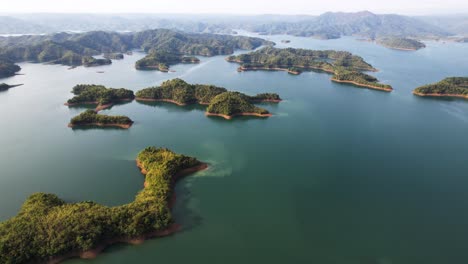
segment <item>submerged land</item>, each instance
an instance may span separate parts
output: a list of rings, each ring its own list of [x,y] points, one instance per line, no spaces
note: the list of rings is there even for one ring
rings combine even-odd
[[[126,129],[130,128],[133,122],[129,117],[125,116],[112,116],[99,114],[94,110],[87,110],[77,116],[72,118],[68,126],[73,128],[74,127],[94,126],[103,127],[114,127]]]
[[[190,84],[180,79],[174,79],[162,83],[161,86],[148,88],[141,90],[136,93],[136,101],[160,101],[173,103],[181,106],[191,104],[207,105],[206,116],[220,116],[226,119],[230,119],[235,116],[249,116],[268,117],[272,115],[265,109],[253,105],[254,103],[265,102],[280,102],[281,100],[278,94],[268,93],[258,94],[254,96],[250,96],[237,92],[230,92],[225,88],[212,85],[196,84]]]
[[[263,70],[274,71],[285,71],[291,74],[297,75],[304,71],[320,71],[334,74],[330,80],[341,83],[347,83],[362,87],[390,92],[394,89],[389,85],[379,83],[378,79],[367,74],[363,71],[378,71],[374,67],[365,61],[362,57],[354,55],[346,51],[320,50],[296,49],[292,48],[280,49],[272,47],[266,47],[259,50],[245,54],[234,56],[229,56],[226,60],[230,62],[240,63],[241,65],[237,71]]]
[[[68,102],[64,104],[68,106],[91,105],[96,105],[95,111],[99,111],[110,107],[117,103],[121,102],[132,101],[135,97],[133,91],[127,89],[121,88],[118,89],[110,88],[100,85],[96,85],[92,84],[88,85],[80,84],[73,87],[72,92],[75,96],[67,101]]]
[[[444,79],[439,82],[432,84],[425,85],[417,88],[412,93],[418,96],[439,97],[454,97],[468,99],[468,77],[449,77]]]
[[[201,162],[194,158],[178,154],[164,148],[148,147],[139,153],[136,160],[137,165],[145,176],[144,188],[136,196],[134,201],[128,204],[112,207],[104,206],[91,201],[76,203],[68,203],[53,194],[39,193],[32,194],[23,204],[17,216],[0,223],[0,263],[57,263],[69,258],[77,257],[86,258],[94,258],[101,251],[108,246],[117,243],[140,243],[149,238],[170,235],[179,229],[173,217],[171,210],[174,187],[177,180],[184,176],[207,168],[207,164]]]

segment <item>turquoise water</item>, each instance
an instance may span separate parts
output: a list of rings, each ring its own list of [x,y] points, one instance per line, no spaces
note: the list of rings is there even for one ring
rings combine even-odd
[[[347,50],[362,56],[380,70],[375,76],[394,87],[394,92],[387,93],[329,82],[330,75],[310,72],[295,76],[282,72],[236,72],[237,65],[225,62],[223,56],[202,59],[200,65],[176,65],[173,73],[137,71],[132,66],[143,55],[137,53],[109,66],[68,70],[64,66],[21,63],[23,75],[0,80],[11,84],[20,83],[26,84],[0,93],[0,109],[2,124],[0,131],[0,221],[14,216],[27,196],[34,192],[52,192],[69,201],[93,200],[108,205],[117,205],[131,201],[143,184],[143,178],[133,161],[139,151],[149,145],[163,146],[211,163],[210,169],[187,178],[177,185],[176,220],[183,225],[183,231],[172,237],[150,240],[139,246],[115,245],[93,260],[71,260],[66,263],[307,263],[334,264],[417,264],[464,263],[468,258],[468,102],[463,100],[439,100],[415,97],[410,93],[415,87],[451,76],[466,76],[468,72],[468,45],[454,43],[428,42],[427,48],[414,52],[397,51],[347,38],[326,41],[287,36],[268,37],[282,47]],[[72,130],[66,126],[70,118],[81,112],[84,108],[68,108],[62,104],[72,96],[70,89],[77,83],[94,83],[137,90],[177,77],[196,83],[209,83],[251,94],[262,92],[277,92],[286,100],[278,104],[263,104],[275,115],[268,119],[241,117],[231,121],[205,117],[203,107],[180,107],[165,103],[143,104],[135,102],[115,106],[103,114],[125,114],[136,122],[129,130],[105,129]],[[280,39],[291,39],[291,44],[279,44]]]

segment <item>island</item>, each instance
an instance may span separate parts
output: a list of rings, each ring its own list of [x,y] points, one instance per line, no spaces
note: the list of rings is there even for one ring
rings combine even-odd
[[[135,97],[133,91],[122,88],[117,89],[111,88],[106,88],[105,86],[92,84],[88,85],[80,84],[73,87],[72,93],[76,95],[64,104],[68,106],[87,105],[85,104],[97,105],[95,110],[96,112],[110,107],[117,103],[124,102],[132,101]]]
[[[251,50],[263,45],[271,45],[275,43],[258,38],[216,34],[202,34],[188,33],[165,29],[156,29],[129,33],[94,31],[82,33],[60,33],[44,35],[22,36],[13,36],[0,39],[0,58],[13,62],[27,61],[75,66],[96,66],[110,64],[112,59],[120,59],[122,53],[131,54],[133,50],[141,50],[149,55],[134,65],[138,69],[160,69],[164,71],[173,63],[195,63],[199,61],[195,56],[210,56],[231,54],[237,49]],[[104,53],[104,60],[93,57]]]
[[[158,70],[164,72],[169,72],[169,66],[180,63],[198,63],[201,61],[197,58],[192,56],[186,56],[179,54],[175,54],[162,51],[153,51],[143,58],[137,61],[135,64],[136,69],[141,70]]]
[[[21,67],[15,64],[10,60],[4,59],[0,59],[0,78],[3,78],[13,76],[19,71],[21,70]]]
[[[383,38],[377,39],[376,43],[383,46],[388,48],[401,50],[410,51],[415,51],[425,47],[427,46],[423,43],[417,40],[407,38],[391,37],[387,37]]]
[[[289,40],[281,40],[281,43],[285,43],[286,44],[292,42]]]
[[[150,238],[172,235],[180,229],[171,212],[174,198],[174,186],[176,181],[187,175],[206,169],[207,165],[192,157],[177,154],[166,148],[147,147],[138,154],[136,161],[137,165],[145,176],[144,187],[136,196],[134,201],[128,204],[111,207],[101,205],[91,201],[68,203],[53,194],[39,193],[32,194],[23,204],[18,214],[10,219],[0,223],[0,263],[57,263],[73,257],[88,258],[93,258],[108,246],[117,243],[126,243],[139,244]]]
[[[217,116],[222,117],[229,120],[236,116],[249,116],[264,117],[268,117],[272,116],[267,110],[256,106],[249,102],[248,98],[242,94],[238,92],[225,92],[214,97],[210,104],[207,108],[205,115],[208,116]]]
[[[229,62],[233,62],[241,64],[238,70],[239,72],[255,70],[278,71],[285,71],[296,76],[304,71],[313,71],[324,72],[334,74],[330,80],[341,83],[348,83],[357,86],[389,92],[393,90],[392,86],[379,83],[378,79],[362,72],[367,71],[378,71],[373,66],[368,63],[361,57],[345,51],[323,50],[315,50],[288,48],[282,49],[271,47],[265,47],[259,50],[245,54],[241,54],[236,56],[230,56],[225,59]]]
[[[390,92],[394,89],[390,85],[384,84],[379,83],[377,78],[361,72],[357,71],[350,71],[343,68],[337,68],[336,73],[332,76],[331,81],[339,83],[346,83],[354,85],[359,87],[363,87],[388,92]]]
[[[74,128],[75,127],[93,126],[106,127],[113,127],[126,129],[130,128],[133,123],[131,119],[126,116],[111,116],[99,114],[94,110],[89,109],[75,117],[73,117],[68,125],[68,127]]]
[[[136,92],[136,101],[160,101],[172,103],[181,106],[192,104],[208,105],[206,115],[218,115],[230,119],[234,116],[247,115],[251,115],[263,117],[267,117],[272,115],[266,110],[255,106],[252,104],[266,102],[277,103],[282,101],[278,94],[272,93],[264,93],[251,96],[237,92],[230,92],[225,88],[212,85],[196,84],[190,84],[181,79],[177,78],[163,82],[159,87],[154,87],[146,88]]]
[[[468,77],[448,77],[436,83],[432,84],[425,85],[417,88],[413,91],[413,94],[418,96],[441,97],[454,97],[468,99]]]
[[[5,91],[11,88],[23,85],[24,84],[9,85],[5,83],[0,83],[0,91]]]
[[[103,57],[106,59],[115,60],[119,60],[124,59],[124,54],[120,53],[104,53]]]

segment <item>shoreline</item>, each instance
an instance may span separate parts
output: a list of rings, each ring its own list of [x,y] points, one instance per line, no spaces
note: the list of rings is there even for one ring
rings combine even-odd
[[[426,93],[421,93],[414,91],[412,93],[417,96],[424,97],[446,97],[468,99],[468,95],[452,94],[444,94],[434,93],[430,93],[424,94]]]
[[[252,100],[251,103],[266,103],[264,102],[271,103],[279,103],[283,101],[282,99],[261,99],[259,100]]]
[[[382,91],[389,92],[393,91],[393,88],[387,88],[376,86],[365,84],[361,84],[354,81],[339,80],[334,78],[331,78],[331,81],[338,83],[343,83],[352,84],[356,86],[373,89]]]
[[[128,129],[133,125],[133,121],[131,124],[119,124],[113,123],[109,124],[97,123],[77,124],[73,124],[69,123],[68,126],[68,127],[72,128],[81,127],[90,127],[94,126],[101,127],[115,127],[124,129]]]
[[[260,117],[264,118],[274,116],[270,113],[266,114],[262,114],[249,112],[238,113],[231,115],[216,114],[216,113],[205,112],[205,116],[213,116],[222,117],[227,120],[231,120],[233,118],[237,116],[251,116]]]
[[[298,75],[302,73],[303,72],[297,71],[292,71],[287,68],[275,67],[276,68],[260,67],[245,67],[241,66],[238,68],[238,72],[253,71],[261,70],[270,71],[284,71],[290,74],[294,75]],[[306,71],[314,71],[314,70],[318,71],[322,71],[328,73],[334,74],[335,73],[333,70],[329,70],[320,68],[313,68],[311,67],[307,68],[295,66],[292,67],[300,68]]]
[[[49,259],[46,263],[51,264],[56,264],[71,258],[92,259],[96,258],[103,250],[112,245],[120,243],[124,243],[128,244],[137,245],[142,244],[145,240],[158,237],[164,237],[172,235],[177,232],[180,231],[181,227],[178,223],[173,223],[164,229],[153,231],[139,236],[128,238],[119,238],[111,239],[104,241],[99,245],[95,248],[85,251],[77,251],[66,254]],[[209,164],[201,162],[196,166],[184,169],[178,172],[173,176],[171,184],[172,194],[168,203],[170,210],[175,200],[174,184],[180,179],[190,174],[207,169]],[[137,158],[136,163],[142,174],[146,175],[147,171],[141,164]],[[146,183],[145,186],[146,189]]]

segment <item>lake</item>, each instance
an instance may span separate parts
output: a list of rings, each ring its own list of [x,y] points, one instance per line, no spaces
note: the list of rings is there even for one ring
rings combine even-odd
[[[426,42],[427,48],[414,52],[397,51],[351,38],[324,40],[279,35],[262,37],[278,42],[278,47],[346,50],[361,56],[380,71],[372,74],[395,89],[389,93],[332,83],[328,74],[308,72],[295,76],[282,72],[236,72],[238,64],[225,62],[225,56],[202,57],[199,65],[178,65],[170,67],[177,72],[136,71],[133,63],[144,55],[137,52],[108,66],[67,70],[67,66],[20,63],[24,74],[0,80],[10,84],[25,83],[0,94],[1,127],[0,132],[0,221],[15,216],[26,197],[35,192],[54,193],[69,202],[92,200],[110,206],[130,202],[143,186],[143,178],[135,164],[136,154],[148,145],[167,147],[179,153],[193,156],[210,164],[209,169],[186,178],[176,186],[177,200],[174,210],[176,221],[182,225],[182,231],[174,236],[147,241],[140,245],[117,245],[109,248],[94,260],[70,260],[65,263],[233,263],[406,264],[464,263],[468,257],[468,101],[421,98],[410,94],[417,86],[438,81],[447,76],[468,76],[468,45],[459,43]],[[204,107],[196,106],[181,107],[166,103],[129,103],[117,105],[101,113],[127,115],[136,122],[130,129],[69,129],[69,119],[86,109],[63,106],[75,84],[100,84],[116,88],[124,87],[136,91],[177,77],[192,83],[213,84],[252,95],[263,92],[276,92],[285,100],[278,104],[261,104],[275,116],[267,119],[240,117],[229,121],[204,116]],[[292,40],[289,44],[279,43],[283,39]]]

